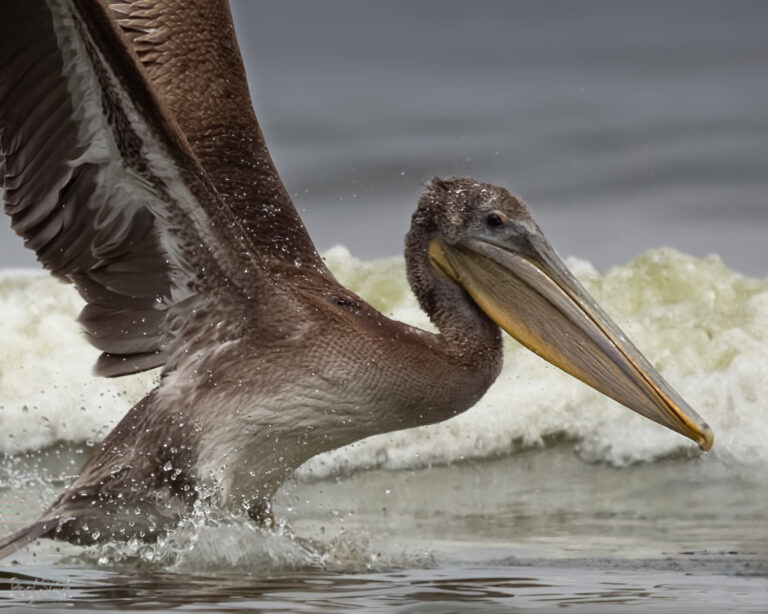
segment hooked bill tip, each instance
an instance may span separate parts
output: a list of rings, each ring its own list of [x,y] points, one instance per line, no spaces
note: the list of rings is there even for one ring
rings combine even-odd
[[[714,432],[708,425],[704,425],[701,435],[697,442],[701,450],[705,451],[709,451],[714,443]]]

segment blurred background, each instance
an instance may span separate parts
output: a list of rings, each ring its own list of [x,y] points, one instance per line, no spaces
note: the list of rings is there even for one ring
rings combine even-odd
[[[374,3],[351,0],[297,1],[232,0],[233,11],[258,116],[279,169],[320,250],[342,243],[356,256],[368,259],[402,253],[402,240],[424,182],[433,175],[467,175],[505,186],[522,196],[560,254],[586,258],[601,269],[625,262],[648,248],[667,245],[695,255],[719,254],[729,267],[750,275],[768,276],[768,5],[757,0],[616,2],[610,1],[392,1]],[[35,266],[34,258],[13,235],[5,218],[0,229],[0,266]]]

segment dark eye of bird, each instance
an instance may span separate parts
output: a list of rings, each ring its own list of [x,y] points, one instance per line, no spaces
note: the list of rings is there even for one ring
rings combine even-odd
[[[502,226],[504,222],[502,217],[499,213],[495,212],[490,212],[486,217],[486,224],[490,227],[497,227]]]

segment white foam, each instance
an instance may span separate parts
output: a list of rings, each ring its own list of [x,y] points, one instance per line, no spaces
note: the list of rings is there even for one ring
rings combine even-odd
[[[61,440],[68,441],[99,440],[151,386],[153,373],[115,380],[92,377],[91,370],[99,353],[84,340],[75,319],[84,303],[73,289],[40,272],[4,271],[0,278],[0,405],[0,451],[11,453],[41,448]]]
[[[768,463],[768,327],[768,281],[745,278],[729,270],[716,258],[698,259],[665,249],[651,251],[601,276],[588,263],[570,258],[569,266],[601,304],[680,393],[712,425],[717,439],[709,458],[731,463]],[[300,470],[302,476],[323,475],[364,467],[402,468],[507,454],[557,438],[570,439],[583,458],[619,466],[636,462],[650,462],[674,454],[697,454],[695,444],[636,415],[551,366],[507,338],[504,370],[496,383],[473,409],[447,423],[376,437],[311,460]],[[89,373],[98,353],[82,339],[74,320],[83,302],[72,289],[42,274],[14,272],[0,275],[0,452],[14,452],[40,448],[59,440],[76,441],[100,438],[153,385],[154,373],[109,380],[95,378]],[[333,248],[325,257],[339,279],[388,315],[425,328],[431,327],[407,287],[401,258],[371,262],[358,262],[343,248]]]

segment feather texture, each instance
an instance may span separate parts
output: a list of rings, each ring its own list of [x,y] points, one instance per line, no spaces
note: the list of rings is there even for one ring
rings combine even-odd
[[[184,331],[167,323],[176,304],[194,299],[202,310],[212,296],[255,297],[254,289],[264,282],[258,257],[244,230],[209,179],[182,133],[156,98],[135,55],[122,42],[120,30],[105,7],[95,0],[5,0],[0,10],[0,163],[6,212],[11,216],[13,228],[56,276],[74,283],[88,304],[81,317],[90,341],[104,353],[96,368],[100,374],[114,376],[167,364]]]

